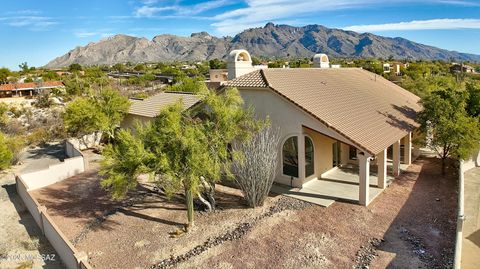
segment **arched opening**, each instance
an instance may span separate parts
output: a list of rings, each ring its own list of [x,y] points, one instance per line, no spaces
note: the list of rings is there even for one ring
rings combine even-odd
[[[240,52],[242,53],[239,53],[236,60],[239,61],[250,61],[250,58],[248,54],[244,52]]]
[[[314,148],[313,141],[307,136],[305,136],[305,177],[308,177],[314,174],[315,173],[314,160]]]
[[[282,151],[283,165],[283,174],[287,176],[296,177],[298,178],[298,140],[297,136],[292,136],[285,141],[283,145]]]
[[[321,62],[329,62],[328,57],[325,55],[324,54],[321,58]]]

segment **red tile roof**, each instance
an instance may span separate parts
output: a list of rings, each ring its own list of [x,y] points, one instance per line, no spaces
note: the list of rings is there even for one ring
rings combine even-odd
[[[24,90],[40,88],[51,88],[64,86],[63,82],[61,81],[47,81],[45,82],[41,82],[37,83],[37,82],[24,83],[20,83],[4,84],[0,85],[0,91]]]

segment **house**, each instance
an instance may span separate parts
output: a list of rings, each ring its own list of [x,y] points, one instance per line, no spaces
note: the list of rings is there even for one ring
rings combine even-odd
[[[394,74],[398,76],[402,75],[401,69],[404,68],[406,69],[408,67],[408,63],[405,63],[395,62],[393,63],[384,63],[383,66],[383,73],[389,73],[393,72]]]
[[[370,189],[370,170],[376,170],[377,189],[383,190],[387,185],[387,168],[390,167],[392,175],[396,176],[400,173],[401,157],[401,148],[403,147],[403,163],[408,166],[412,160],[412,134],[419,125],[415,121],[416,113],[422,108],[418,105],[419,97],[381,77],[360,68],[330,68],[328,57],[324,54],[314,56],[314,68],[284,69],[280,68],[255,70],[251,64],[250,54],[244,50],[235,50],[230,53],[228,60],[228,72],[229,80],[225,86],[237,87],[246,104],[254,108],[256,116],[260,118],[269,117],[272,124],[280,128],[281,142],[278,149],[279,157],[275,181],[285,185],[301,188],[313,181],[320,181],[338,168],[350,166],[357,170],[358,202],[363,205],[368,205],[371,200]],[[392,161],[387,163],[387,153]]]
[[[38,94],[45,90],[51,90],[51,89],[64,87],[63,82],[59,81],[48,81],[44,82],[19,83],[4,84],[0,85],[0,98],[13,97],[31,97]]]
[[[452,65],[450,67],[450,72],[455,73],[473,73],[477,72],[474,70],[476,69],[471,66],[457,63],[452,63]]]
[[[389,179],[400,174],[401,166],[408,166],[412,161],[412,137],[418,125],[415,121],[416,114],[421,108],[418,102],[420,98],[380,76],[360,68],[331,68],[327,54],[315,55],[313,68],[279,68],[255,69],[252,64],[250,54],[244,50],[233,50],[228,57],[228,78],[223,87],[236,87],[244,100],[245,104],[254,108],[256,117],[263,118],[269,117],[271,124],[279,128],[281,139],[278,148],[278,161],[275,182],[309,192],[306,196],[333,197],[357,202],[362,205],[368,205],[388,184]],[[122,124],[123,128],[131,128],[135,119],[141,122],[152,120],[159,112],[161,108],[181,100],[186,110],[200,102],[200,97],[189,93],[165,92],[144,100],[135,100],[126,118]],[[341,193],[349,189],[348,198]]]
[[[182,102],[185,110],[186,110],[192,107],[200,101],[200,96],[191,93],[181,92],[170,92],[166,91],[153,96],[146,99],[129,99],[132,103],[128,113],[122,122],[121,125],[122,128],[133,128],[136,121],[143,123],[147,122],[151,120],[158,115],[161,109],[169,105],[174,104],[180,101]]]

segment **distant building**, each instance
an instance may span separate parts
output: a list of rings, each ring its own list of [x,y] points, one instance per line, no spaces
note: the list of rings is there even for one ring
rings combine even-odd
[[[45,82],[41,82],[21,83],[16,83],[6,84],[0,85],[0,98],[19,97],[31,97],[40,93],[45,90],[51,90],[51,89],[64,87],[63,82],[59,81],[49,81]]]
[[[475,69],[471,66],[458,63],[452,63],[452,65],[450,67],[450,71],[453,73],[476,73]]]
[[[228,70],[226,69],[210,69],[209,73],[210,81],[211,82],[223,82],[228,80]]]
[[[393,63],[384,63],[383,66],[383,73],[393,73],[398,76],[401,76],[402,74],[401,69],[404,68],[404,69],[408,68],[408,63],[395,62]]]

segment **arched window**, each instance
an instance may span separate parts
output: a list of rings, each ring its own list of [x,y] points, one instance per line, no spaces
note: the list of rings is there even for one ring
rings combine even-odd
[[[288,138],[283,145],[282,151],[283,163],[283,174],[288,176],[297,177],[298,179],[298,138],[295,136],[291,136],[293,137]]]
[[[309,137],[305,136],[305,177],[307,177],[313,175],[315,171],[314,170],[314,147],[313,142]]]

